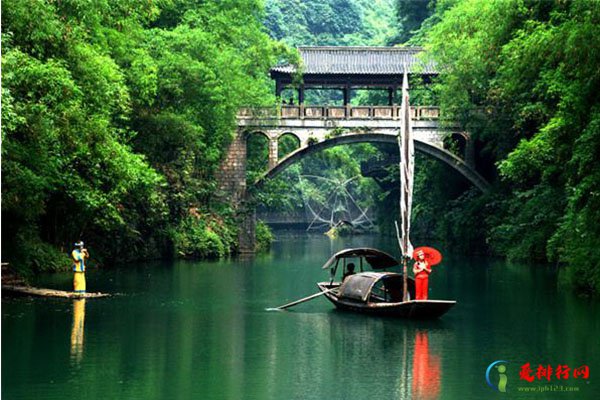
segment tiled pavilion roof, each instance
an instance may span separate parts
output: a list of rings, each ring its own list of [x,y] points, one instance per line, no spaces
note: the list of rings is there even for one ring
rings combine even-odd
[[[430,75],[434,75],[438,73],[433,63],[425,63],[417,56],[424,50],[419,47],[298,47],[303,63],[304,75],[310,74],[319,75],[323,74],[334,75],[392,75],[403,74],[405,67],[411,73]],[[280,65],[271,69],[272,73],[290,74],[295,72],[295,67],[291,65]]]

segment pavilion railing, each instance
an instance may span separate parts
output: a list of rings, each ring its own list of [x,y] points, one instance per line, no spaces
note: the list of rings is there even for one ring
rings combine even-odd
[[[400,119],[401,106],[323,106],[295,105],[284,105],[280,107],[244,107],[239,110],[238,115],[238,119],[271,119],[275,118],[280,119]],[[440,111],[439,107],[431,106],[413,106],[410,111],[413,120],[436,120],[440,118]]]

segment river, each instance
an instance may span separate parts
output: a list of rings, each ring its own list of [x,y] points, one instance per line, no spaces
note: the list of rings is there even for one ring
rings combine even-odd
[[[600,303],[580,298],[558,284],[558,269],[552,266],[519,264],[486,258],[455,256],[446,251],[443,263],[435,268],[430,280],[430,298],[455,299],[459,304],[438,321],[415,321],[366,316],[338,311],[322,297],[282,313],[265,310],[316,292],[315,282],[327,279],[327,273],[319,268],[333,252],[349,246],[372,246],[396,253],[393,241],[372,235],[331,240],[324,235],[281,235],[269,253],[250,258],[208,262],[184,261],[143,263],[87,272],[88,290],[118,293],[115,297],[82,301],[42,298],[2,298],[2,399],[300,399],[339,400],[367,399],[596,398],[600,390]],[[39,276],[37,284],[55,288],[70,289],[71,273]],[[520,378],[520,372],[529,362],[533,383]],[[486,382],[486,371],[491,362],[505,360],[490,369],[490,386]],[[502,375],[506,375],[506,394],[497,390]],[[549,378],[541,376],[551,368]]]

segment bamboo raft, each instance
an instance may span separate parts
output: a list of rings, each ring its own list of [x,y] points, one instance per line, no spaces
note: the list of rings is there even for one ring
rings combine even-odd
[[[111,294],[98,292],[78,293],[74,292],[50,289],[30,287],[31,286],[11,285],[2,285],[2,292],[7,292],[25,295],[48,297],[71,298],[79,299],[80,298],[98,298],[111,296],[109,295]]]

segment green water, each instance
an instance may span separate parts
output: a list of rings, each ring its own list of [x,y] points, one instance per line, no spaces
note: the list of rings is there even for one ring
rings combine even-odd
[[[122,294],[108,299],[89,299],[85,304],[59,299],[2,298],[2,399],[366,399],[597,398],[600,391],[600,303],[578,298],[557,284],[557,271],[552,267],[511,264],[498,260],[446,256],[443,264],[435,268],[430,280],[430,298],[456,299],[459,304],[439,321],[422,322],[371,317],[335,311],[327,300],[319,298],[287,312],[272,312],[264,310],[316,292],[315,282],[328,276],[319,268],[333,252],[348,246],[373,246],[394,252],[394,244],[374,237],[330,240],[324,236],[283,236],[268,254],[249,259],[214,262],[149,263],[88,272],[88,289]],[[538,365],[590,366],[590,379],[575,379],[527,382],[519,379],[519,368],[528,361],[536,373]],[[486,367],[495,360],[506,360],[507,393],[496,392],[485,383]],[[70,273],[40,277],[40,284],[68,290],[71,282]],[[554,392],[522,393],[518,387],[552,389],[555,384],[579,389],[573,393]],[[492,369],[491,383],[499,383],[498,370]]]

